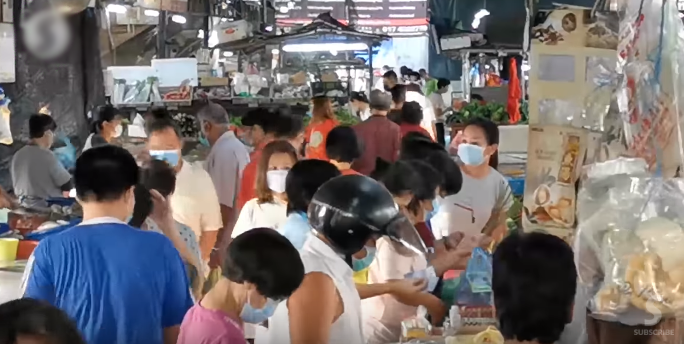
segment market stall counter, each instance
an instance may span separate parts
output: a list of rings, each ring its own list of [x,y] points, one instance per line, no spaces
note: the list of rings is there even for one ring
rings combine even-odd
[[[9,264],[2,264],[5,266],[0,266],[0,304],[22,297],[21,283],[22,283],[23,272],[26,264],[26,260],[21,261],[16,261]]]

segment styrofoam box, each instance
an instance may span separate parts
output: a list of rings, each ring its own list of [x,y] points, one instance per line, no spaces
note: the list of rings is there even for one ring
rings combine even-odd
[[[190,81],[190,85],[194,87],[198,86],[198,63],[196,58],[172,58],[168,59],[154,59],[151,61],[151,65],[154,70],[156,75],[159,79],[159,87],[179,87],[184,80],[189,79]]]
[[[114,85],[114,79],[123,79],[128,80],[128,82],[135,80],[144,80],[155,75],[155,72],[153,68],[149,66],[111,66],[106,69],[104,81],[105,83],[105,93],[111,96]]]

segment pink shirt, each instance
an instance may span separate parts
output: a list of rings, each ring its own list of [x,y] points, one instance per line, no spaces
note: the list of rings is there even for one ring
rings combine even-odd
[[[218,310],[210,310],[203,307],[198,303],[186,313],[181,325],[180,332],[178,339],[177,344],[245,344],[246,342],[241,324],[225,313]]]
[[[401,333],[401,321],[416,315],[417,307],[409,306],[401,303],[388,294],[362,300],[362,308],[364,331],[367,343],[373,344],[399,342]],[[403,254],[397,251],[392,241],[385,236],[376,241],[376,256],[368,271],[368,284],[384,283],[390,280],[399,280],[404,279],[406,274],[426,269],[428,264],[425,258],[411,253]]]

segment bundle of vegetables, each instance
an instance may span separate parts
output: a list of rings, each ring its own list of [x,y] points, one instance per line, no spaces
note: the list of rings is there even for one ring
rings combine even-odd
[[[446,117],[446,124],[450,126],[464,123],[475,118],[481,118],[488,119],[498,124],[508,124],[509,118],[505,105],[496,103],[491,103],[481,104],[477,102],[473,102],[466,105],[459,110]]]
[[[179,127],[184,138],[185,137],[195,138],[199,137],[200,132],[198,127],[194,116],[183,112],[179,112],[172,115],[173,119]]]
[[[341,126],[342,125],[346,125],[351,126],[356,124],[360,122],[359,118],[355,116],[351,113],[347,107],[339,107],[335,112],[336,119],[337,119]]]

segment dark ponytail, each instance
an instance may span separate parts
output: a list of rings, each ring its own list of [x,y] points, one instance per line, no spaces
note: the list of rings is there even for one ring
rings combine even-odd
[[[100,106],[93,110],[93,116],[90,129],[91,133],[99,133],[102,128],[103,123],[113,121],[117,117],[121,115],[120,111],[116,108],[111,105],[106,105],[104,106]]]

